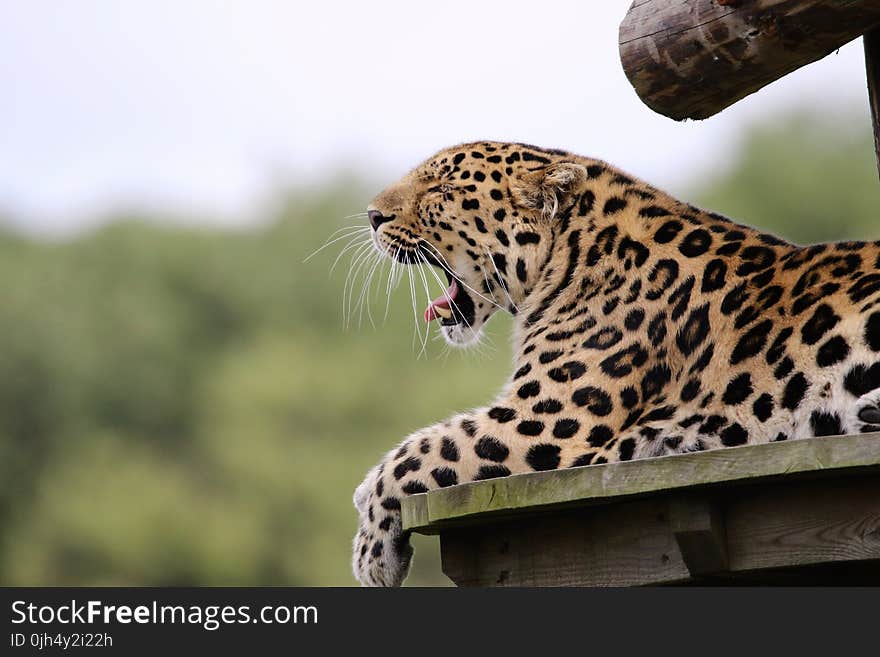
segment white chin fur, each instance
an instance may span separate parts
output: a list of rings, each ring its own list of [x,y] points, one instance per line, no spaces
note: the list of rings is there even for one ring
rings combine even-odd
[[[477,343],[482,335],[482,327],[476,329],[470,326],[459,324],[448,326],[440,324],[440,329],[443,336],[447,343],[453,346],[460,347],[466,347]]]

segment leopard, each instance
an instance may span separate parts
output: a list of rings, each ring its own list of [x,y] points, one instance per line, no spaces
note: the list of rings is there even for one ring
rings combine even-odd
[[[413,551],[401,521],[401,502],[405,497],[470,482],[563,468],[598,467],[617,462],[773,442],[880,430],[880,241],[845,241],[802,246],[682,201],[604,161],[521,143],[482,141],[442,149],[376,196],[366,209],[374,248],[402,266],[426,261],[450,286],[425,310],[425,320],[438,323],[445,340],[456,347],[474,344],[495,312],[512,314],[513,362],[509,378],[493,402],[411,433],[368,472],[353,496],[360,523],[354,540],[353,573],[362,586],[400,586],[408,573]]]

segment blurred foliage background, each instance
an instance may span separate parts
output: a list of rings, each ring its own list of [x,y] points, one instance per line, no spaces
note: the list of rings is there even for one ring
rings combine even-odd
[[[342,325],[342,294],[348,260],[327,274],[345,239],[303,262],[338,227],[353,224],[342,218],[362,209],[386,180],[367,184],[345,179],[318,190],[291,190],[258,228],[234,231],[176,228],[156,216],[120,217],[102,228],[64,241],[41,241],[0,230],[0,477],[0,584],[13,585],[353,585],[348,556],[356,519],[350,496],[367,469],[408,432],[489,399],[509,371],[508,322],[499,316],[490,324],[491,345],[479,351],[447,354],[433,332],[424,356],[418,356],[407,280],[392,295],[389,318],[384,324],[384,276],[374,288],[375,330],[368,321],[345,331]],[[848,116],[797,114],[752,128],[736,154],[678,195],[798,242],[880,237],[880,194],[869,126]],[[416,537],[416,561],[409,585],[444,584],[435,540]]]

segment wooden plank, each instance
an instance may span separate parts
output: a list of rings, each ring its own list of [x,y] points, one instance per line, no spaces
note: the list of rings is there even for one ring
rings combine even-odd
[[[728,558],[725,531],[720,507],[716,500],[703,496],[689,496],[670,499],[669,512],[671,529],[689,573],[693,577],[719,573],[728,570]]]
[[[880,560],[880,477],[868,476],[836,481],[807,482],[741,490],[727,504],[725,515],[730,571],[746,571],[787,566],[872,560]]]
[[[497,522],[449,529],[440,533],[444,572],[459,586],[612,586],[741,583],[816,584],[823,583],[880,584],[880,479],[876,475],[848,476],[839,471],[840,478],[795,482],[780,480],[766,484],[694,493],[683,499],[674,493],[662,493],[655,497],[533,516],[508,518]]]
[[[533,513],[552,507],[603,503],[620,498],[736,482],[752,482],[780,478],[812,477],[843,470],[880,470],[880,432],[862,435],[827,437],[714,450],[705,452],[545,472],[539,472],[459,485],[405,498],[403,502],[404,529],[428,534],[436,533],[445,526],[460,524],[468,520],[481,522],[489,516],[517,513]]]
[[[441,547],[444,573],[460,586],[626,586],[687,581],[689,575],[670,529],[664,502],[648,500],[622,503],[617,506],[575,510],[566,514],[550,514],[518,521],[452,530],[441,533]]]
[[[779,78],[834,51],[880,23],[880,4],[874,0],[696,0],[649,0],[633,3],[619,27],[620,58],[625,73],[643,102],[656,111],[677,120],[707,118]]]
[[[880,108],[880,71],[880,29],[876,29],[864,34],[864,45],[868,94],[871,111],[875,151],[878,166],[878,173],[880,173]]]

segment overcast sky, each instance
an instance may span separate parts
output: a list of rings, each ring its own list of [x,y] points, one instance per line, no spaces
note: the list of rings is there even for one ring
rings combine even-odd
[[[376,181],[390,181],[439,148],[456,142],[485,138],[525,141],[603,158],[675,192],[700,173],[721,167],[731,159],[738,137],[750,122],[800,104],[866,108],[861,42],[855,42],[706,121],[677,123],[653,113],[640,102],[623,74],[618,58],[617,29],[630,0],[510,2],[352,2],[240,1],[0,0],[0,211],[33,231],[70,232],[117,208],[139,207],[198,215],[199,220],[238,224],[256,215],[255,209],[283,184],[321,181],[342,167],[361,171]]]

